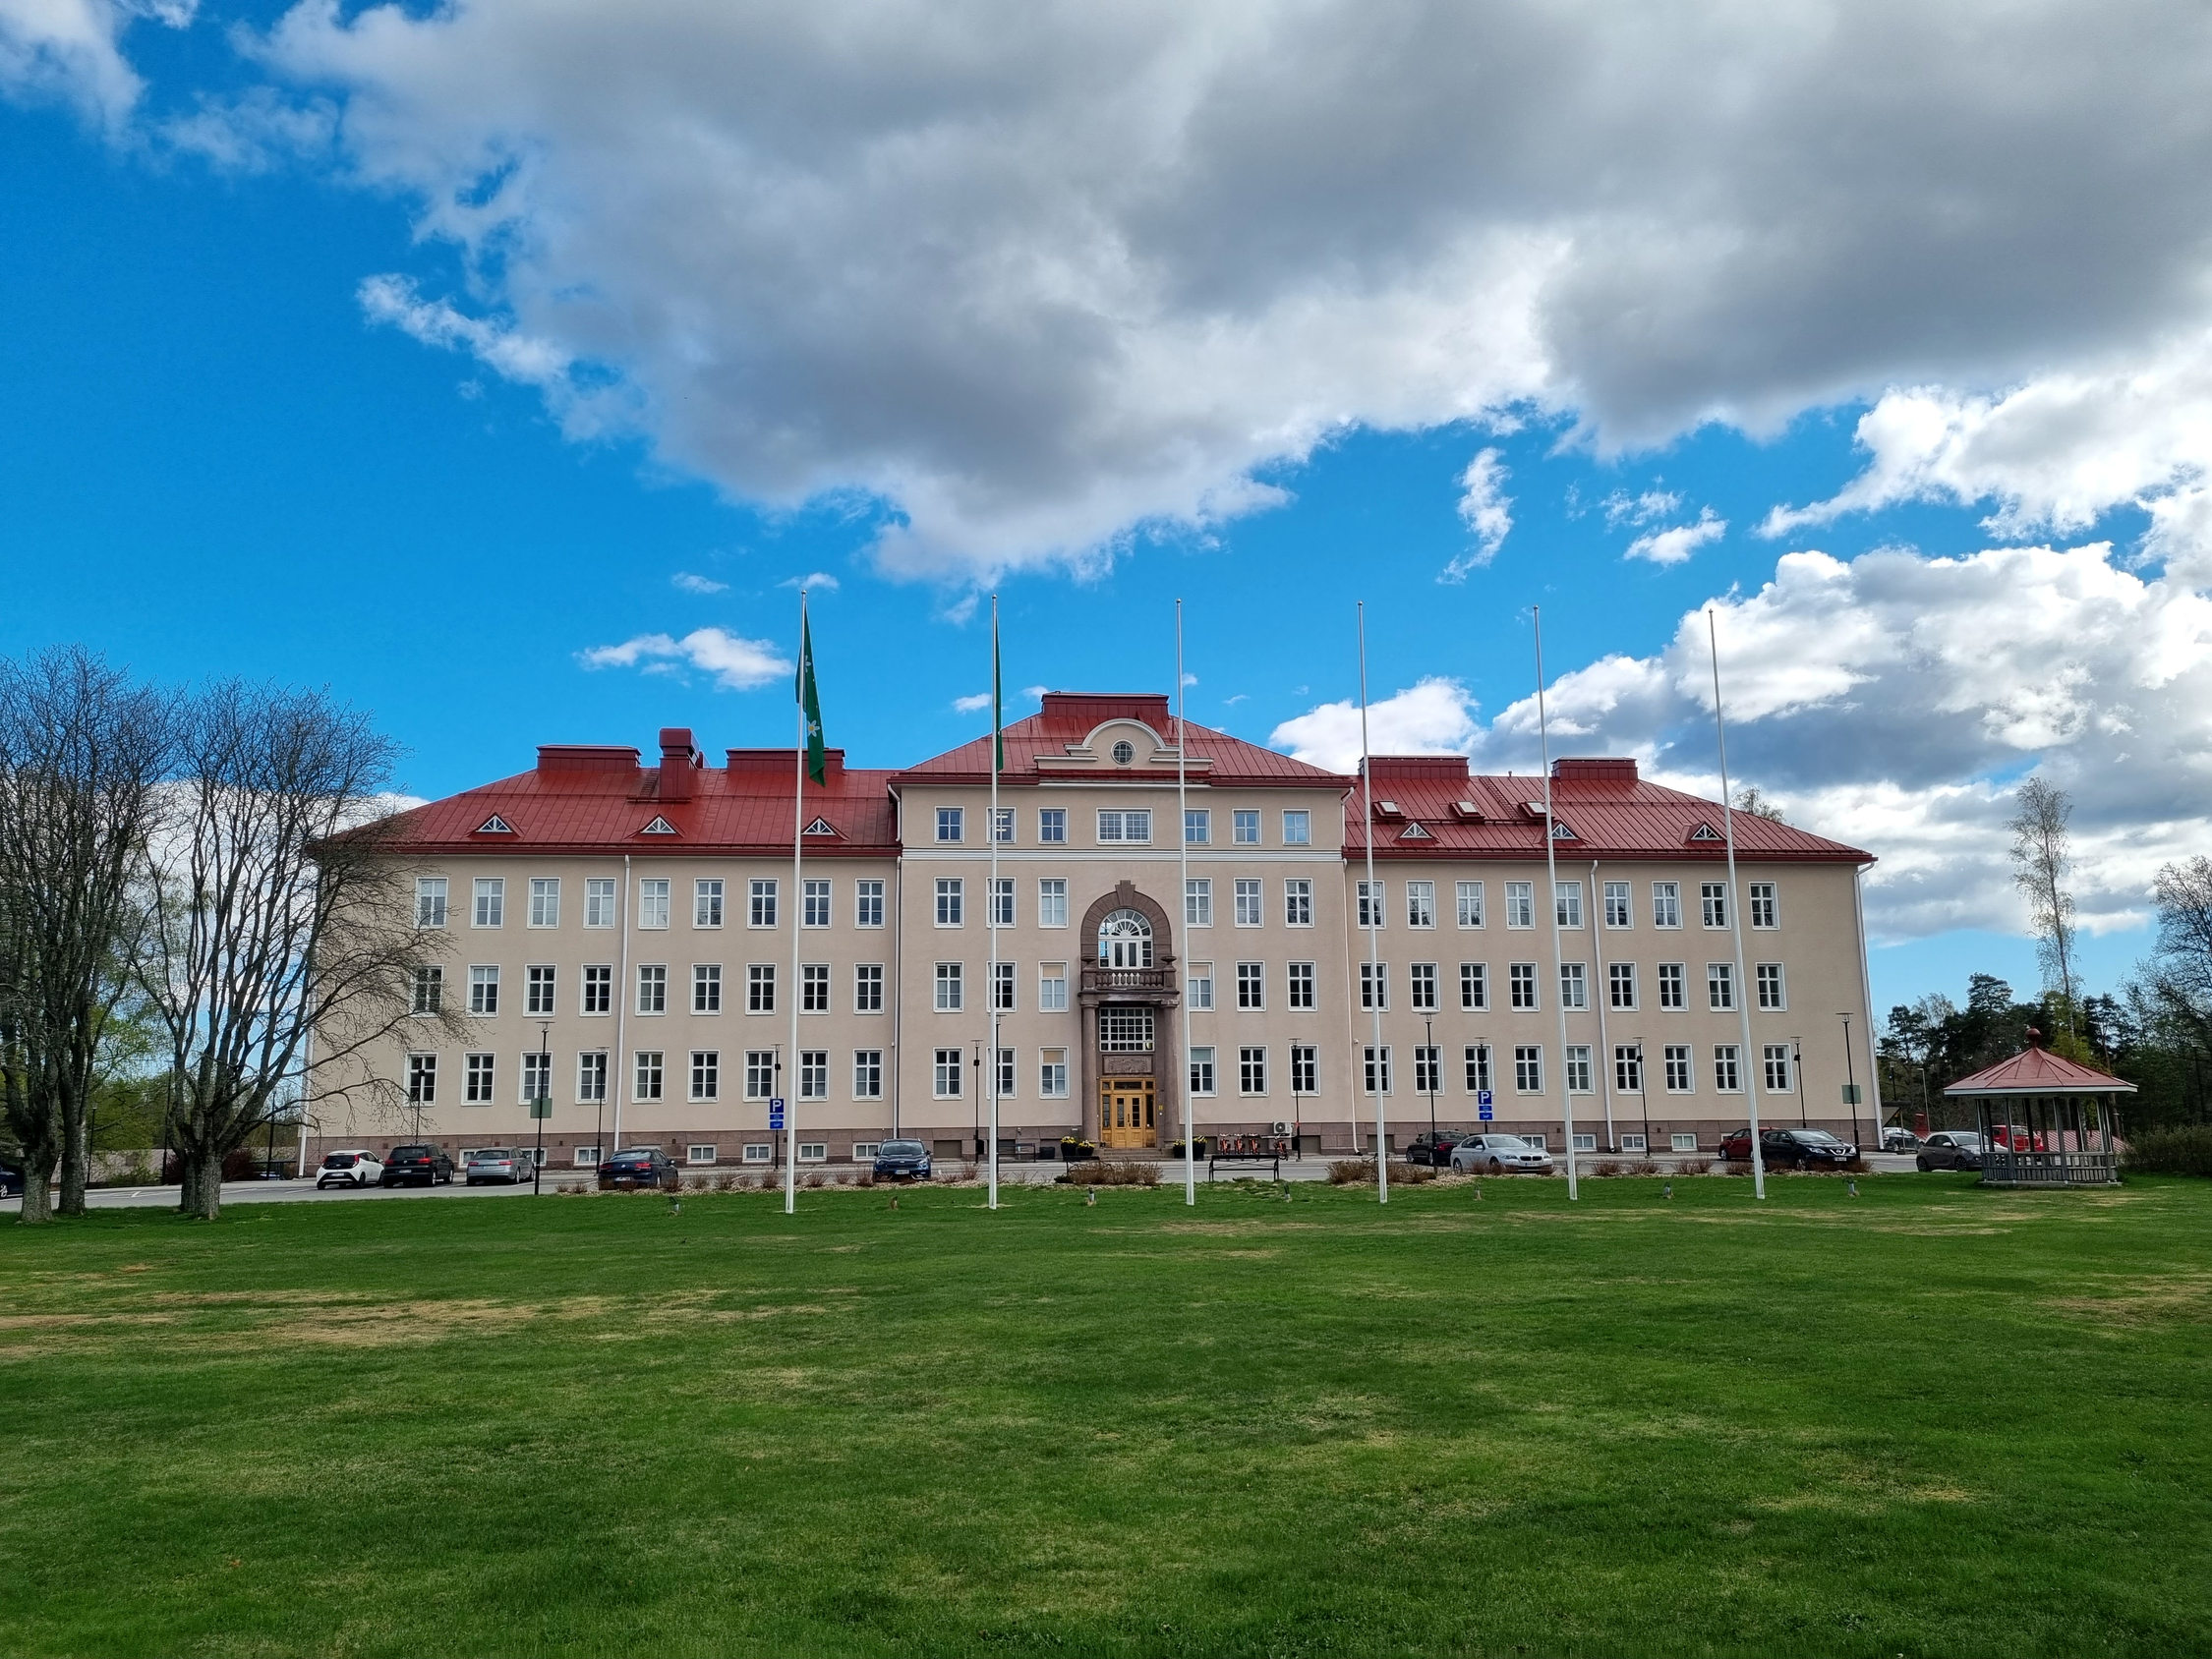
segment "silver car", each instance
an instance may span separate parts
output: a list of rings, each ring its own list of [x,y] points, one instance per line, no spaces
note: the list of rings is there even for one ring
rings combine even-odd
[[[466,1153],[464,1169],[464,1183],[471,1186],[485,1182],[519,1183],[530,1179],[532,1174],[532,1160],[528,1154],[505,1148],[483,1148]]]
[[[1498,1174],[1517,1173],[1547,1174],[1553,1173],[1553,1161],[1545,1150],[1516,1135],[1500,1133],[1483,1133],[1459,1142],[1451,1154],[1450,1165],[1453,1172]]]

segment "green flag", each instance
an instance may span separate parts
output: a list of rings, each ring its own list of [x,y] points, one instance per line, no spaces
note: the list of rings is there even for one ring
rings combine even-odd
[[[994,749],[994,772],[1003,772],[1005,765],[1003,734],[1003,700],[999,641],[996,610],[996,601],[994,596],[992,628]]]
[[[818,785],[826,785],[826,760],[821,714],[816,684],[809,624],[802,605],[802,638],[796,681],[797,696],[804,715],[806,734],[806,771]]]

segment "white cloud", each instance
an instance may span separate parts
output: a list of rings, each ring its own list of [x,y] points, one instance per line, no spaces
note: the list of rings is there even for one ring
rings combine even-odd
[[[1647,533],[1636,538],[1625,550],[1624,557],[1667,565],[1685,562],[1702,546],[1720,539],[1728,525],[1708,506],[1702,509],[1695,523]]]
[[[197,6],[194,0],[0,0],[0,93],[23,100],[53,100],[73,104],[84,118],[120,138],[144,91],[144,82],[122,54],[121,37],[134,20],[150,19],[175,29],[190,26]]]
[[[328,98],[289,99],[267,86],[253,86],[232,97],[200,96],[194,113],[167,118],[158,124],[157,135],[174,150],[197,155],[218,170],[234,173],[260,174],[291,161],[327,155],[336,142],[338,107]]]
[[[955,711],[963,714],[970,714],[990,709],[992,703],[992,696],[987,692],[955,698],[952,705]]]
[[[691,572],[679,572],[670,577],[671,585],[680,591],[698,596],[708,596],[728,592],[729,584]]]
[[[1464,686],[1454,680],[1434,675],[1368,707],[1368,752],[1381,755],[1467,752],[1477,737],[1476,705]],[[1324,704],[1276,727],[1267,741],[1303,761],[1340,772],[1356,772],[1362,751],[1361,710],[1356,700]]]
[[[1615,528],[1624,525],[1639,527],[1671,514],[1679,508],[1681,498],[1676,492],[1654,489],[1641,492],[1633,496],[1622,490],[1612,491],[1601,504],[1608,527]]]
[[[678,638],[663,633],[640,635],[615,645],[591,648],[578,655],[586,667],[637,666],[648,672],[665,671],[685,666],[713,675],[719,685],[728,689],[748,689],[792,674],[793,667],[770,642],[746,640],[715,627],[704,627]]]
[[[1023,688],[1021,695],[1029,700],[1041,702],[1048,689],[1043,684]]]
[[[841,585],[837,576],[817,571],[801,576],[786,579],[778,585],[785,588],[836,592]]]
[[[1484,448],[1473,458],[1460,479],[1462,493],[1458,506],[1459,516],[1474,538],[1475,546],[1452,559],[1436,580],[1450,584],[1463,583],[1471,570],[1488,565],[1512,528],[1511,498],[1503,493],[1503,485],[1509,474],[1496,448]]]

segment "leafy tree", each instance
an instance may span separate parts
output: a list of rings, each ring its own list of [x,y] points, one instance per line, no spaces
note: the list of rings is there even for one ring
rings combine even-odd
[[[2073,963],[2075,902],[2065,885],[2071,868],[2069,821],[2072,807],[2067,793],[2040,777],[2030,777],[2019,786],[2016,811],[2010,825],[2014,837],[2009,856],[2015,868],[2014,883],[2027,899],[2047,987],[2058,991],[2069,1034],[2076,994]]]

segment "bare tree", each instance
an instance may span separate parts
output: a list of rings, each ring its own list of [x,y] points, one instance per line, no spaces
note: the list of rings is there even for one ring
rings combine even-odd
[[[395,750],[363,716],[320,696],[224,683],[197,698],[181,727],[175,818],[151,865],[155,903],[144,981],[173,1051],[169,1133],[183,1163],[182,1210],[210,1220],[219,1212],[222,1160],[271,1120],[303,1074],[312,1069],[320,1093],[398,1089],[348,1062],[410,1017],[412,969],[436,942],[417,932],[400,872],[384,854],[387,826],[375,820]]]
[[[171,740],[172,704],[81,648],[65,648],[0,667],[0,1102],[25,1157],[25,1222],[46,1221],[51,1211],[50,1172],[60,1162],[60,1213],[83,1214],[88,1173],[87,1115],[109,1026],[128,985],[144,920],[142,872]]]
[[[2068,1034],[2072,1033],[2075,991],[2073,967],[2074,900],[2064,885],[2071,869],[2069,821],[2072,805],[2066,792],[2042,778],[2030,776],[2017,790],[2017,810],[2009,825],[2014,838],[2010,853],[2016,886],[2028,900],[2032,924],[2038,939],[2038,954],[2048,988],[2055,989],[2063,999]]]
[[[2159,925],[2156,954],[2144,966],[2140,984],[2159,1013],[2189,1035],[2199,1051],[2212,1049],[2212,858],[2199,855],[2181,864],[2162,867],[2153,883]]]
[[[1774,822],[1786,822],[1780,808],[1755,785],[1746,785],[1737,792],[1732,804],[1734,811]]]

